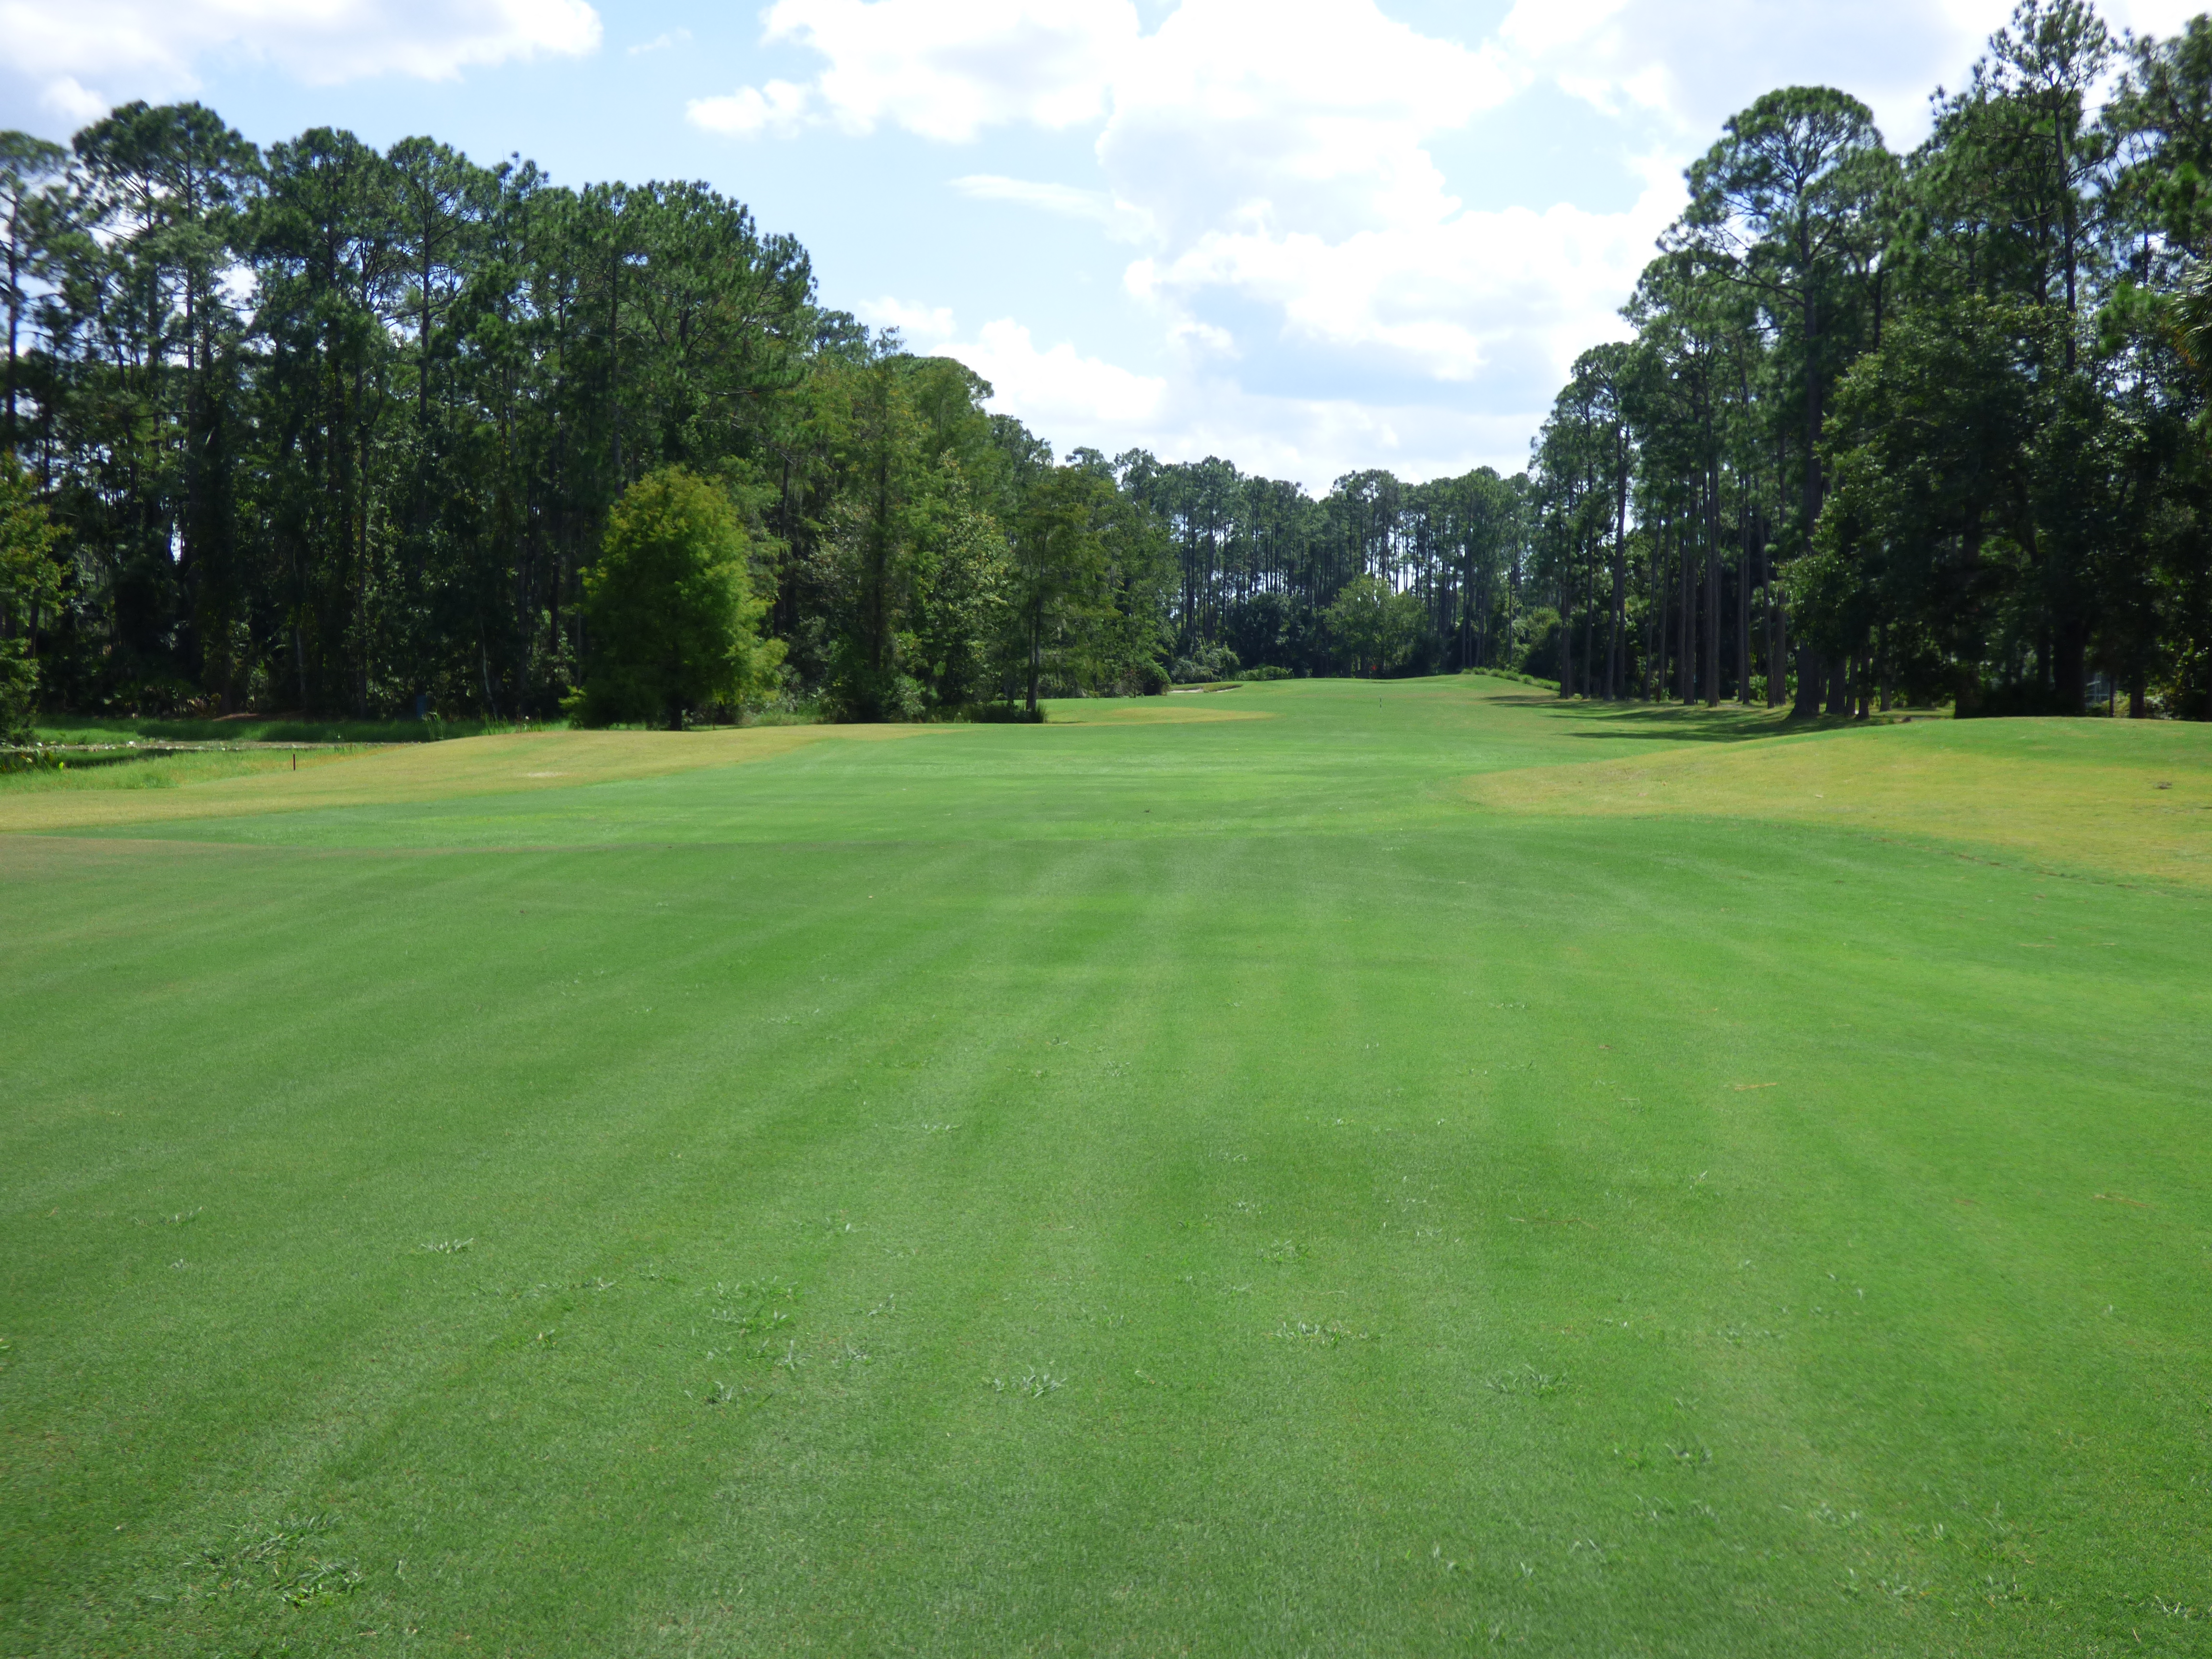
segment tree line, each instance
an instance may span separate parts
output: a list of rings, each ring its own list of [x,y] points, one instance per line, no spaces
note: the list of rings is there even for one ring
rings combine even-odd
[[[526,161],[484,167],[427,138],[376,151],[346,132],[320,129],[260,150],[200,105],[131,105],[90,125],[65,149],[18,133],[0,134],[0,204],[9,335],[0,431],[0,694],[65,709],[211,713],[252,708],[382,717],[434,711],[653,718],[781,696],[803,698],[848,719],[912,718],[1083,690],[1156,685],[1170,562],[1164,529],[1095,454],[1056,463],[1048,444],[983,406],[990,388],[957,362],[917,357],[818,302],[808,255],[792,238],[763,233],[744,206],[699,184],[557,187]],[[596,655],[639,635],[638,582],[665,578],[671,525],[703,549],[690,572],[777,647],[702,681],[586,673]],[[619,541],[622,569],[598,571]]]
[[[1687,172],[1691,204],[1664,237],[1625,313],[1634,335],[1583,354],[1533,447],[1534,579],[1559,617],[1555,651],[1564,692],[1717,702],[1725,697],[1857,716],[1899,702],[1953,704],[1960,714],[2081,714],[2089,707],[2212,719],[2212,455],[2207,452],[2212,298],[2203,261],[2212,217],[2212,25],[2200,16],[2173,39],[2114,38],[2085,0],[2023,0],[1958,91],[1935,93],[1931,135],[1908,155],[1889,151],[1865,105],[1831,88],[1788,88],[1758,100]]]
[[[427,138],[380,151],[332,129],[258,149],[197,104],[119,108],[63,147],[0,133],[8,337],[0,485],[0,701],[66,708],[680,719],[778,700],[860,720],[1032,709],[1042,696],[1157,690],[1170,678],[1510,668],[1558,681],[1561,695],[1790,703],[1806,714],[1949,702],[1963,714],[2128,711],[2212,718],[2212,289],[2202,259],[2212,226],[2212,24],[2199,17],[2172,40],[2113,38],[2084,0],[2025,0],[1911,154],[1891,153],[1863,104],[1829,88],[1778,90],[1728,122],[1624,312],[1632,335],[1582,355],[1533,445],[1528,470],[1407,483],[1378,470],[1345,476],[1322,498],[1216,459],[1185,464],[1052,446],[987,404],[985,381],[820,304],[806,251],[702,184],[558,185],[519,159],[486,168]],[[764,638],[703,680],[614,672],[639,644],[653,524],[704,526],[702,580]]]

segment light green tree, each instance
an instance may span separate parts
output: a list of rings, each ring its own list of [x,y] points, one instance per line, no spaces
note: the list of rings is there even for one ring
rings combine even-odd
[[[758,695],[783,654],[782,642],[761,639],[758,624],[768,606],[754,590],[743,529],[726,495],[709,482],[677,466],[651,472],[629,487],[612,512],[600,559],[583,574],[588,655],[583,684],[564,705],[584,725],[663,720],[679,730],[687,714],[718,705],[738,713]]]
[[[1417,594],[1395,592],[1380,577],[1366,574],[1352,578],[1339,592],[1326,611],[1332,635],[1340,648],[1352,658],[1356,673],[1377,674],[1404,662],[1425,622]]]
[[[1157,674],[1169,556],[1164,532],[1151,511],[1117,489],[1115,477],[1095,454],[1079,451],[1073,464],[1046,469],[1026,483],[1010,545],[1006,580],[1009,666],[1025,691],[1027,709],[1033,717],[1046,679],[1089,690],[1137,684]]]
[[[837,495],[820,526],[820,545],[808,573],[813,591],[824,602],[824,707],[838,719],[860,721],[921,719],[932,708],[956,708],[988,696],[991,647],[1003,627],[1005,537],[988,503],[1002,491],[1001,463],[978,404],[990,388],[961,364],[886,349],[864,362],[830,363],[819,373],[814,416],[835,469]]]
[[[1107,551],[1097,531],[1102,510],[1113,494],[1111,483],[1079,467],[1054,467],[1030,484],[1011,546],[1009,568],[1013,641],[1029,714],[1036,715],[1042,681],[1048,675],[1085,676],[1091,637],[1109,609]]]

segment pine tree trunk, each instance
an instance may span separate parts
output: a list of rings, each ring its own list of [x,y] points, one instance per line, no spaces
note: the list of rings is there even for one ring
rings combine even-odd
[[[1686,538],[1679,550],[1680,603],[1679,622],[1680,636],[1676,670],[1679,701],[1686,707],[1694,702],[1694,686],[1695,600],[1691,567],[1691,548]]]
[[[1571,571],[1561,581],[1562,612],[1559,634],[1559,695],[1563,700],[1572,696],[1572,635],[1573,594]]]
[[[1770,708],[1780,706],[1786,695],[1787,668],[1786,612],[1774,589],[1774,573],[1771,559],[1766,567],[1766,601],[1768,628],[1767,662],[1768,665],[1767,705]]]
[[[1802,641],[1796,649],[1796,684],[1792,717],[1811,719],[1820,714],[1824,665],[1819,654]]]
[[[1721,700],[1719,673],[1719,650],[1721,623],[1719,588],[1721,567],[1717,547],[1708,538],[1705,580],[1705,699],[1708,707],[1717,707]]]
[[[1736,702],[1741,705],[1748,706],[1751,701],[1751,581],[1753,563],[1749,510],[1747,506],[1744,544],[1740,555],[1738,574],[1737,625]]]

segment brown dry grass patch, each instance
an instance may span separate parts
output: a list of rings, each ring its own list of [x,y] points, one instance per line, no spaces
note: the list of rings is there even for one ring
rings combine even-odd
[[[769,759],[820,741],[886,741],[940,727],[793,726],[681,732],[560,731],[481,737],[386,748],[368,753],[304,759],[301,769],[216,779],[167,788],[120,787],[0,794],[0,834],[39,832],[442,799],[625,781]]]
[[[1927,722],[1681,750],[1630,759],[1535,768],[1467,777],[1455,786],[1464,799],[1498,811],[1575,816],[1701,816],[1823,824],[1981,848],[2032,865],[2212,887],[2212,732],[2191,726],[2091,720]]]

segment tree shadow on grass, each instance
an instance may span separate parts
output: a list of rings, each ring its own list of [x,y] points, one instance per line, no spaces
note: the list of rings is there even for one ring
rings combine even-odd
[[[1787,709],[1644,702],[1610,703],[1600,701],[1563,700],[1548,694],[1500,696],[1495,700],[1545,714],[1577,727],[1566,734],[1581,739],[1733,743],[1850,728],[1861,724],[1846,716],[1799,719]]]

